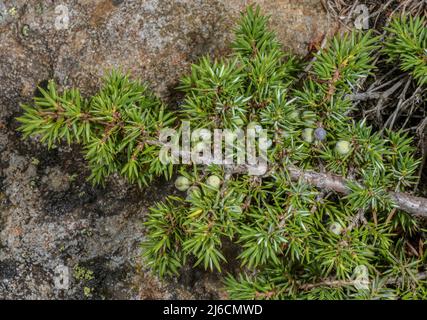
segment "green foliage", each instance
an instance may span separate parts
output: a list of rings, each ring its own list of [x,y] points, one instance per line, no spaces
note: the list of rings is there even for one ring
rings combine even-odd
[[[273,94],[281,94],[290,84],[298,68],[299,64],[295,57],[283,53],[274,33],[267,30],[267,19],[260,14],[259,7],[255,11],[251,7],[243,18],[240,26],[236,31],[236,39],[233,45],[234,51],[233,58],[211,61],[210,57],[205,57],[197,64],[192,66],[191,75],[183,78],[179,87],[186,95],[182,112],[183,118],[188,118],[206,128],[239,128],[258,118],[258,110],[270,105]]]
[[[390,34],[385,43],[384,51],[389,57],[389,62],[398,62],[402,70],[410,72],[420,85],[427,85],[427,22],[425,17],[413,17],[404,15],[404,16],[394,18],[387,29]]]
[[[268,29],[267,25],[268,21],[268,18],[262,15],[259,7],[254,8],[250,6],[247,10],[246,14],[242,15],[241,20],[235,31],[236,38],[232,46],[235,53],[243,57],[253,57],[259,53],[269,53],[272,51],[279,51],[281,46],[274,33]]]
[[[267,28],[268,19],[261,15],[259,8],[250,7],[237,26],[232,56],[221,59],[202,58],[181,81],[180,88],[186,96],[179,114],[181,119],[190,121],[192,128],[238,128],[262,125],[272,143],[268,151],[269,171],[263,176],[255,176],[220,165],[179,165],[181,192],[158,203],[150,210],[145,223],[147,234],[143,247],[145,259],[149,266],[161,276],[177,275],[186,263],[212,271],[223,272],[229,259],[240,261],[243,271],[237,275],[227,275],[224,282],[231,299],[410,299],[426,297],[426,279],[421,277],[426,261],[425,232],[414,218],[396,208],[389,196],[389,191],[409,191],[417,181],[416,174],[419,164],[411,138],[403,132],[377,132],[364,121],[351,119],[352,103],[346,96],[365,78],[374,72],[373,53],[380,49],[379,39],[371,34],[355,31],[333,39],[317,56],[311,70],[299,81],[294,76],[303,69],[297,59],[283,52],[275,34]],[[172,167],[159,164],[157,156],[159,146],[155,142],[159,129],[173,124],[174,118],[146,87],[114,72],[105,82],[100,92],[90,100],[83,99],[76,90],[66,90],[60,96],[52,83],[41,99],[36,97],[34,106],[24,106],[21,130],[25,135],[37,135],[51,146],[63,139],[84,143],[86,156],[93,171],[92,178],[97,183],[113,172],[119,172],[132,181],[144,186],[156,175],[172,176]],[[425,23],[414,19],[394,21],[391,28],[396,31],[386,42],[386,51],[400,61],[417,55],[405,54],[425,44],[418,40],[426,34],[418,25]],[[324,190],[292,178],[291,167],[314,171],[326,171],[349,179],[349,195],[343,196],[332,190]],[[422,63],[409,62],[418,69],[413,75],[420,81],[426,77],[425,59]],[[405,47],[402,39],[411,39],[413,47]],[[359,284],[361,269],[367,283]],[[212,176],[218,177],[221,183],[212,183]]]
[[[182,83],[180,89],[187,93],[183,109],[183,113],[195,122],[205,126],[229,128],[239,127],[245,122],[247,115],[247,111],[245,107],[247,104],[247,100],[242,89],[242,85],[241,70],[236,59],[231,61],[211,61],[207,56],[201,60],[200,65],[193,65],[191,75],[182,79]],[[208,123],[205,122],[208,118]]]
[[[101,90],[90,99],[83,99],[77,89],[65,89],[62,94],[58,93],[56,84],[50,80],[47,90],[39,87],[42,97],[36,97],[32,106],[23,105],[24,113],[18,120],[21,124],[20,131],[24,132],[24,137],[31,135],[40,136],[40,141],[47,143],[49,149],[64,139],[70,144],[75,142],[83,144],[85,157],[88,161],[92,172],[90,179],[95,183],[102,183],[106,177],[116,172],[128,178],[130,182],[137,182],[140,186],[147,185],[155,177],[163,174],[169,178],[172,173],[172,166],[165,166],[159,160],[158,155],[160,148],[157,142],[160,129],[173,125],[175,119],[171,112],[165,110],[165,106],[150,91],[147,86],[132,80],[126,75],[113,71],[104,80]]]
[[[411,139],[402,132],[377,133],[363,121],[355,121],[349,116],[353,105],[347,98],[361,80],[373,73],[373,52],[379,49],[379,39],[370,33],[353,32],[333,39],[319,55],[301,85],[293,81],[293,75],[300,66],[295,60],[287,60],[274,34],[266,28],[267,19],[250,7],[236,31],[236,39],[232,46],[234,51],[230,58],[212,62],[206,58],[193,67],[191,76],[183,78],[181,88],[186,95],[181,117],[188,120],[197,119],[194,127],[239,127],[243,124],[258,123],[269,131],[269,138],[275,141],[267,154],[274,171],[268,176],[262,177],[234,174],[228,176],[219,168],[211,166],[182,167],[181,174],[187,177],[197,192],[178,207],[170,206],[168,212],[184,210],[183,216],[182,265],[186,257],[195,257],[195,266],[200,265],[207,269],[220,271],[225,263],[225,248],[232,242],[241,248],[235,258],[253,275],[226,276],[225,284],[232,299],[300,299],[391,298],[402,297],[413,289],[420,293],[411,297],[422,298],[426,282],[419,280],[397,285],[392,280],[401,276],[400,266],[409,258],[412,274],[424,270],[421,266],[423,258],[408,254],[406,247],[397,243],[408,243],[413,236],[419,237],[416,220],[395,208],[387,192],[408,190],[416,181],[415,175],[419,162],[415,157]],[[305,183],[292,181],[287,169],[290,165],[306,169],[318,170],[319,166],[331,172],[351,179],[349,195],[344,197],[327,190],[320,190]],[[203,180],[211,170],[223,178],[221,190],[207,190]],[[355,287],[355,272],[361,265],[368,270],[369,289]],[[323,128],[326,132],[325,139],[304,139],[302,132],[308,128]],[[350,149],[345,152],[337,152],[337,142],[346,142]],[[151,215],[147,218],[152,223],[158,218]],[[153,231],[147,223],[149,235]],[[175,268],[171,272],[180,272]]]
[[[185,256],[182,250],[182,245],[185,235],[185,231],[184,224],[186,216],[186,212],[182,206],[183,200],[175,197],[170,197],[165,201],[150,209],[150,215],[149,219],[146,223],[147,228],[149,229],[148,238],[143,245],[146,248],[144,254],[149,262],[149,266],[158,271],[160,276],[176,274],[185,261]],[[177,210],[172,209],[177,207]]]

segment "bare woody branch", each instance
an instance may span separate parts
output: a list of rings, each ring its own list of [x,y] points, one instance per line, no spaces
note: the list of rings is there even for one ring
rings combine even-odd
[[[331,190],[343,194],[349,194],[351,191],[348,186],[348,181],[342,177],[328,173],[321,173],[313,171],[304,171],[295,167],[288,167],[287,169],[292,180],[301,180],[322,190]],[[427,198],[417,197],[406,193],[396,192],[389,192],[389,196],[396,206],[397,208],[410,214],[416,216],[427,218]],[[245,172],[246,168],[239,166],[232,171],[235,173],[241,173]],[[265,176],[272,174],[273,169],[270,169]]]
[[[333,287],[354,286],[357,282],[353,280],[344,280],[330,279],[326,279],[326,280],[316,283],[309,283],[300,285],[299,289],[306,290],[310,290],[319,287]],[[390,278],[384,283],[387,285],[393,285],[401,283],[404,280],[401,278]],[[423,272],[422,272],[415,275],[415,279],[418,280],[425,280],[427,277],[427,273]]]
[[[294,167],[290,167],[288,170],[293,180],[301,179],[310,184],[322,189],[329,189],[339,193],[347,194],[351,191],[347,186],[347,181],[342,177],[326,173],[320,173],[312,171],[303,171]],[[397,208],[416,216],[422,216],[427,218],[427,199],[410,195],[411,194],[396,192],[389,192],[389,196],[395,204]]]

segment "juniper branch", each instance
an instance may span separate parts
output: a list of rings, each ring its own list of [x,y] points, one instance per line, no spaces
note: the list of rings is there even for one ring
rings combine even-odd
[[[335,287],[354,286],[356,281],[352,280],[345,280],[329,279],[325,279],[325,280],[315,283],[305,283],[300,285],[298,289],[305,290],[310,290],[314,288],[321,287]],[[403,280],[400,278],[389,278],[391,279],[387,279],[386,284],[388,285],[392,285],[397,284]],[[417,281],[427,279],[427,273],[425,272],[420,272],[415,276]]]
[[[237,28],[232,57],[212,61],[208,56],[192,67],[191,74],[182,79],[180,89],[186,94],[179,114],[181,119],[191,121],[192,128],[216,129],[267,128],[269,168],[265,176],[248,176],[248,166],[195,165],[180,165],[175,185],[181,194],[168,198],[151,208],[146,221],[147,235],[144,244],[144,256],[149,266],[161,276],[178,274],[188,260],[207,269],[221,271],[226,259],[224,240],[231,241],[241,249],[237,258],[255,277],[228,280],[228,290],[234,298],[346,298],[354,296],[336,284],[348,282],[359,265],[376,272],[382,285],[389,279],[405,278],[402,282],[389,288],[393,296],[421,298],[427,296],[426,283],[415,278],[416,273],[425,272],[425,234],[416,217],[427,217],[427,200],[407,193],[417,182],[416,172],[421,162],[416,158],[412,138],[403,133],[386,130],[381,134],[365,124],[366,120],[356,121],[350,117],[353,106],[350,98],[357,86],[373,72],[382,40],[369,32],[352,32],[325,42],[325,47],[319,51],[302,83],[294,78],[303,68],[285,53],[259,10],[250,7]],[[83,99],[77,90],[65,90],[60,96],[52,83],[31,106],[24,106],[20,130],[26,135],[37,135],[50,146],[65,139],[69,142],[83,142],[85,155],[92,169],[92,180],[98,182],[115,171],[142,186],[161,174],[169,178],[173,175],[174,166],[161,164],[159,134],[162,128],[174,126],[176,118],[148,88],[117,73],[113,73],[106,80],[99,93],[90,99]],[[425,77],[425,61],[419,49],[424,47],[425,32],[420,27],[423,23],[410,23],[409,30],[414,36],[408,38],[399,20],[390,39],[387,54],[422,82]],[[385,99],[402,86],[397,78],[393,87],[376,98]],[[306,291],[299,289],[300,285],[315,283],[323,279],[331,286],[315,285]],[[374,289],[371,298],[383,297]]]
[[[292,180],[296,181],[301,180],[322,190],[330,190],[342,194],[347,195],[351,193],[351,190],[348,186],[349,180],[337,175],[329,173],[321,173],[310,170],[305,171],[293,166],[291,166],[286,168]],[[407,193],[399,192],[388,192],[388,194],[398,209],[406,212],[412,215],[427,218],[427,200],[426,198],[414,196]],[[240,165],[233,168],[233,173],[240,174],[247,172],[248,167],[244,165]],[[262,176],[264,177],[271,176],[277,168],[273,166]]]

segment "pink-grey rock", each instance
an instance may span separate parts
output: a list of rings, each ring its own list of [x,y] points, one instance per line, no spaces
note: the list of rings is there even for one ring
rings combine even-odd
[[[229,52],[228,45],[232,39],[232,31],[241,11],[250,3],[259,3],[264,12],[271,15],[271,26],[278,34],[285,48],[299,54],[306,54],[311,44],[319,41],[324,34],[333,32],[335,25],[329,20],[319,0],[263,0],[257,1],[235,0],[63,0],[60,7],[51,1],[0,0],[0,292],[0,299],[107,298],[135,299],[152,298],[225,298],[216,276],[186,267],[179,280],[161,281],[147,269],[139,257],[139,245],[144,238],[143,220],[148,207],[168,193],[175,192],[172,185],[159,181],[143,192],[117,178],[111,179],[105,188],[93,187],[85,181],[88,172],[78,146],[61,146],[49,151],[34,139],[23,141],[16,131],[17,122],[13,119],[21,113],[19,104],[29,102],[36,91],[36,85],[45,85],[47,80],[53,78],[62,86],[76,86],[85,94],[93,93],[99,87],[99,78],[110,68],[119,67],[130,71],[132,75],[150,83],[151,87],[170,104],[176,100],[176,87],[180,76],[188,71],[191,64],[203,55],[220,56]],[[75,279],[73,268],[77,265],[93,272],[94,278],[90,280]],[[91,287],[91,295],[85,295],[83,287]]]

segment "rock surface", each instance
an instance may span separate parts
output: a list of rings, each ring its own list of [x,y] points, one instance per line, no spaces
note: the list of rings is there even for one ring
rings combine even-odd
[[[91,186],[85,180],[88,173],[77,146],[67,147],[61,146],[49,151],[34,140],[22,141],[16,130],[17,124],[15,118],[21,113],[19,103],[29,103],[38,85],[46,85],[47,80],[53,78],[62,86],[78,86],[84,94],[93,93],[99,85],[99,79],[109,68],[120,67],[149,82],[154,90],[172,105],[176,96],[175,88],[180,76],[188,71],[190,64],[205,54],[217,56],[227,53],[233,27],[241,12],[249,2],[244,0],[95,0],[65,0],[60,7],[49,1],[0,0],[0,293],[0,299],[68,299],[91,298],[98,299],[225,298],[216,276],[187,269],[178,280],[161,281],[147,270],[139,258],[139,245],[144,237],[142,222],[149,206],[174,190],[169,184],[159,181],[147,190],[141,191],[117,178],[110,179],[105,188]],[[300,54],[305,54],[311,43],[318,42],[324,34],[335,29],[322,8],[320,0],[257,0],[264,12],[271,15],[271,24],[286,48]]]

